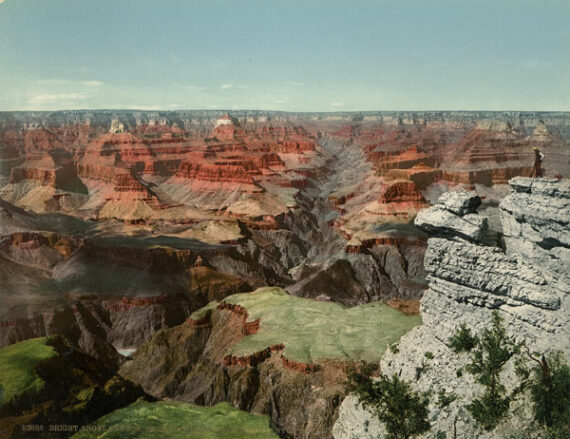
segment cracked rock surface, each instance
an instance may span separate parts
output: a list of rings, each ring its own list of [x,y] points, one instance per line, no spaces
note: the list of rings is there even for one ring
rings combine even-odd
[[[437,205],[418,213],[415,224],[430,235],[424,262],[428,275],[429,287],[421,302],[423,325],[412,330],[400,340],[397,354],[388,349],[381,360],[381,371],[389,376],[395,373],[421,391],[434,390],[430,405],[431,430],[422,438],[434,438],[439,431],[453,435],[454,425],[463,438],[493,438],[533,429],[531,408],[524,396],[511,403],[510,416],[491,433],[478,429],[464,407],[483,390],[464,369],[470,361],[468,354],[454,354],[446,343],[462,323],[478,333],[490,323],[493,309],[499,311],[509,334],[526,343],[532,350],[543,352],[561,350],[568,360],[570,356],[570,187],[569,181],[545,178],[537,179],[517,177],[510,181],[511,191],[499,204],[502,235],[495,245],[488,238],[486,217],[474,212],[480,201],[474,191],[442,195]],[[384,438],[385,430],[372,414],[358,405],[356,398],[350,395],[343,402],[333,432],[335,439]],[[511,361],[500,376],[509,393],[518,381]],[[456,393],[457,399],[443,409],[436,404],[438,389]]]

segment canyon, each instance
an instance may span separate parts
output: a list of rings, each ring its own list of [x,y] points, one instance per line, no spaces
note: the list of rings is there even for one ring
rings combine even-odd
[[[455,389],[457,361],[452,359],[444,342],[460,323],[488,322],[492,308],[500,310],[512,330],[532,340],[542,350],[547,340],[567,340],[568,246],[568,179],[570,175],[570,119],[567,113],[406,112],[316,113],[188,111],[164,112],[102,111],[0,112],[0,348],[40,337],[63,336],[69,345],[144,389],[148,398],[169,398],[204,406],[227,402],[239,409],[270,417],[273,430],[283,437],[375,437],[383,428],[348,395],[348,372],[374,364],[384,373],[396,372],[422,389],[447,384]],[[400,319],[421,317],[423,323],[402,337],[397,354],[385,349],[404,333],[389,341],[379,335],[373,356],[351,351],[349,345],[330,344],[330,352],[315,359],[287,354],[293,343],[280,335],[245,353],[231,350],[266,336],[271,325],[285,333],[318,331],[308,320],[286,329],[308,304],[315,304],[315,323],[330,305],[347,316],[385,302]],[[268,314],[255,314],[263,287],[276,287],[279,304]],[[439,428],[449,432],[465,394],[444,413],[436,412]],[[544,179],[531,179],[535,145],[544,153]],[[327,321],[325,325],[347,335],[356,330],[355,319]],[[414,379],[426,351],[437,353],[433,369]],[[464,431],[476,435],[471,424]]]

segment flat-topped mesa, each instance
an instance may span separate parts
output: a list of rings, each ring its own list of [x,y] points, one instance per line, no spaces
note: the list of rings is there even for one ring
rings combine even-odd
[[[213,129],[212,132],[211,138],[221,140],[242,140],[247,136],[244,130],[232,124],[222,124]]]
[[[17,183],[26,180],[33,180],[45,186],[55,186],[57,173],[61,167],[57,166],[51,156],[47,153],[35,153],[27,156],[25,164],[12,168],[10,175],[10,183]]]
[[[175,176],[192,180],[201,181],[209,183],[226,184],[236,184],[255,185],[254,177],[262,175],[261,171],[251,163],[253,166],[241,164],[241,166],[230,162],[226,163],[202,163],[182,162]]]
[[[401,179],[410,180],[417,184],[420,189],[424,190],[436,180],[441,180],[442,173],[441,170],[433,168],[422,162],[410,168],[404,169],[400,169],[396,168],[384,170],[380,170],[379,175],[382,176],[385,181],[396,180]]]
[[[419,150],[418,146],[414,146],[402,151],[389,151],[377,150],[371,151],[368,155],[369,159],[374,162],[377,168],[382,169],[407,169],[412,167],[421,163],[431,166],[435,164],[434,158],[425,152]]]
[[[377,202],[369,204],[366,208],[366,215],[373,217],[378,217],[386,219],[393,218],[399,222],[411,220],[420,210],[428,206],[418,187],[414,182],[407,180],[396,180],[384,184],[380,195]]]
[[[537,124],[530,137],[529,137],[532,142],[537,143],[547,143],[553,140],[554,137],[545,124],[540,120]]]
[[[397,181],[392,181],[384,185],[379,200],[382,203],[405,203],[427,205],[427,204],[417,185],[413,181],[405,180],[395,180]]]

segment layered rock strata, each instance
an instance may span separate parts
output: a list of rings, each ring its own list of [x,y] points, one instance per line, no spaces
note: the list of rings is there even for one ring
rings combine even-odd
[[[502,226],[498,241],[489,239],[491,219],[475,212],[480,200],[474,192],[444,194],[435,207],[421,211],[415,224],[430,234],[425,259],[429,288],[421,302],[422,326],[414,329],[400,340],[397,353],[387,351],[380,362],[383,374],[397,374],[420,391],[445,389],[456,394],[458,398],[442,410],[433,400],[430,406],[431,430],[422,437],[434,438],[439,430],[453,436],[454,428],[465,438],[491,438],[502,437],[516,432],[533,430],[531,408],[525,395],[511,403],[510,416],[491,432],[484,432],[478,428],[464,407],[483,391],[467,372],[460,373],[469,362],[469,354],[454,354],[446,343],[462,323],[477,333],[489,324],[493,311],[498,311],[509,333],[532,350],[544,353],[560,350],[570,359],[570,216],[570,185],[568,180],[548,179],[532,179],[520,177],[510,180],[511,192],[500,204],[499,213]],[[371,414],[358,405],[354,397],[350,395],[342,404],[338,421],[333,430],[335,438],[384,438],[385,430]],[[501,379],[510,393],[518,383],[512,361],[506,368]]]

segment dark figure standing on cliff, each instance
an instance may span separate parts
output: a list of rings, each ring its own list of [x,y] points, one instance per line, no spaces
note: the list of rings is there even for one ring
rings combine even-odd
[[[539,148],[535,146],[534,150],[535,156],[535,160],[533,172],[532,171],[531,177],[536,177],[534,178],[542,177],[543,175],[543,171],[541,167],[542,160],[544,159],[544,154],[540,152]]]

